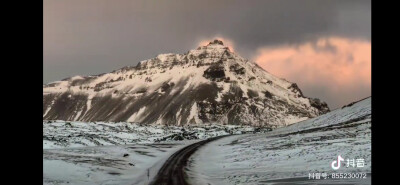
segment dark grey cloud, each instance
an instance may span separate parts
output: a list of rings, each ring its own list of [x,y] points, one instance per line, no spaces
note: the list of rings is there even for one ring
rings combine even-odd
[[[200,1],[180,0],[161,1],[141,0],[81,0],[77,1],[65,0],[44,0],[44,83],[62,79],[70,76],[95,74],[107,72],[129,65],[136,65],[139,61],[153,57],[158,54],[167,52],[182,53],[197,46],[196,44],[202,39],[217,36],[225,37],[235,42],[235,50],[243,56],[250,58],[259,47],[286,44],[296,44],[326,36],[339,36],[370,40],[371,34],[371,2],[367,0],[305,0],[301,1],[287,0],[253,0],[249,1],[219,0],[204,0]]]

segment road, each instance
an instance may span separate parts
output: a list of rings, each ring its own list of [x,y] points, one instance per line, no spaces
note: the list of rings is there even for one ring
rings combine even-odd
[[[190,145],[185,147],[171,155],[160,169],[156,176],[154,178],[150,185],[189,185],[185,178],[185,174],[184,169],[190,156],[200,147],[212,141],[228,136],[229,135],[219,136],[212,138],[207,139]]]

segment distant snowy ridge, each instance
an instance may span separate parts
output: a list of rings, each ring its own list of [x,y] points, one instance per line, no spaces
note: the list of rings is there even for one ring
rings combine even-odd
[[[322,115],[318,117],[303,121],[289,126],[284,128],[279,128],[268,134],[273,135],[284,134],[304,131],[306,130],[322,128],[329,126],[334,126],[340,124],[346,124],[350,122],[360,122],[358,121],[371,122],[371,97],[363,99],[359,101],[353,102],[340,108],[333,111],[327,114]]]
[[[243,58],[232,52],[218,40],[183,54],[161,54],[152,59],[142,61],[136,66],[128,66],[112,72],[94,76],[77,76],[44,85],[43,92],[43,120],[96,121],[117,122],[122,121],[146,124],[179,125],[214,123],[236,125],[245,125],[276,127],[284,126],[320,115],[329,111],[327,104],[317,99],[305,97],[297,85],[272,75],[253,62]]]
[[[182,127],[178,126],[150,125],[140,125],[136,123],[118,122],[120,123],[91,122],[60,121],[43,121],[43,149],[65,148],[76,147],[99,146],[124,145],[133,144],[148,144],[166,141],[195,140],[205,139],[222,135],[237,134],[260,132],[265,132],[270,130],[268,129],[255,128],[250,126],[232,125],[216,125],[186,126]]]

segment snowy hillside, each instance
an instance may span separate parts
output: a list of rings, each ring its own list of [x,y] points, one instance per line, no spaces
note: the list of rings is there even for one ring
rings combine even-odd
[[[304,97],[301,91],[296,84],[274,76],[264,70],[254,63],[243,58],[232,52],[218,40],[183,54],[162,54],[152,59],[142,61],[136,66],[125,67],[115,71],[95,76],[77,76],[44,85],[43,90],[43,120],[91,121],[134,122],[145,124],[180,125],[193,124],[216,123],[236,125],[243,124],[258,126],[280,127],[320,115],[329,111],[328,105],[320,100]]]
[[[262,134],[250,135],[239,135],[224,138],[208,144],[201,148],[193,155],[187,172],[191,183],[200,185],[213,184],[229,185],[236,184],[351,184],[371,184],[370,174],[371,170],[371,97],[336,110],[318,117],[294,124],[285,128],[281,128]],[[324,179],[312,180],[308,179],[310,173],[349,173],[366,173],[368,178],[354,179]],[[340,169],[335,171],[331,167],[331,162],[337,159],[338,154],[342,156],[345,160]],[[347,159],[364,159],[364,167],[347,166]]]

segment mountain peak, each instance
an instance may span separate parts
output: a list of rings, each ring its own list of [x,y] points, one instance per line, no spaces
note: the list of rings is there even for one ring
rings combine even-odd
[[[191,124],[216,123],[236,125],[241,124],[274,127],[284,126],[325,113],[330,110],[325,103],[318,100],[305,97],[297,85],[269,74],[255,63],[241,57],[230,51],[228,46],[223,45],[221,40],[215,39],[205,46],[200,46],[183,54],[176,54],[170,53],[158,55],[154,58],[142,61],[136,67],[125,67],[110,73],[94,76],[69,78],[61,81],[45,85],[43,89],[43,119],[52,120],[97,121],[121,121],[136,122],[144,124],[182,125]],[[225,45],[230,45],[227,40]]]
[[[224,45],[222,41],[217,39],[216,39],[213,41],[209,42],[208,46],[209,45],[222,45],[223,46]]]

